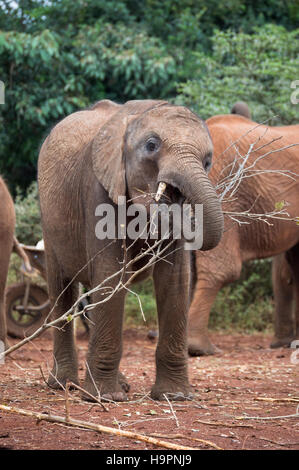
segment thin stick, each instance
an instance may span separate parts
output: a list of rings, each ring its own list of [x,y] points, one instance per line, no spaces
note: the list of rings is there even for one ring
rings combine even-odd
[[[297,412],[296,414],[280,416],[266,417],[253,417],[251,416],[237,417],[234,419],[241,420],[248,420],[252,419],[257,420],[269,420],[276,419],[293,418],[299,418],[299,413]]]
[[[161,438],[178,439],[187,439],[203,443],[204,444],[214,448],[218,450],[225,450],[214,443],[210,441],[197,438],[189,436],[185,436],[180,434],[170,435],[164,435],[156,433],[153,433],[149,435],[152,436]]]
[[[126,431],[84,421],[74,419],[70,417],[66,422],[66,418],[61,416],[45,414],[4,405],[0,405],[0,410],[1,410],[37,419],[39,421],[46,421],[56,423],[61,423],[70,426],[80,427],[85,429],[89,429],[98,432],[115,435],[121,437],[125,437],[155,445],[156,446],[176,450],[200,450],[197,448],[183,446],[158,440],[158,439],[130,431]]]
[[[36,330],[31,336],[25,338],[19,342],[0,353],[0,358],[5,357],[37,337],[46,330],[52,327],[56,327],[64,321],[69,322],[69,317],[71,316],[70,322],[74,319],[97,306],[107,302],[118,292],[123,289],[126,289],[129,284],[134,280],[134,278],[154,264],[159,261],[158,256],[164,253],[173,244],[175,240],[173,240],[167,244],[164,248],[161,248],[162,243],[166,240],[162,239],[154,243],[154,245],[136,256],[136,257],[127,262],[127,268],[146,256],[156,248],[158,249],[158,253],[154,256],[140,269],[132,274],[125,284],[118,282],[115,288],[103,300],[86,306],[80,311],[74,314],[73,312],[82,299],[91,294],[101,289],[103,285],[122,273],[124,268],[122,268],[108,277],[97,286],[86,293],[82,294],[67,312],[66,312],[60,317],[48,323],[43,323],[41,327]]]
[[[179,427],[179,423],[175,412],[172,405],[167,396],[167,394],[163,394],[163,396],[164,396],[166,400],[169,405],[171,411],[176,423],[176,426]]]
[[[72,382],[70,382],[70,386],[77,389],[91,398],[95,401],[96,401],[97,404],[101,405],[101,406],[105,412],[108,412],[108,410],[105,406],[101,401],[91,394],[89,392],[78,385]]]
[[[297,445],[299,444],[298,442],[296,443],[290,443],[284,442],[286,443],[279,442],[263,437],[256,436],[256,438],[262,440],[272,443],[276,445],[285,446],[292,446]]]
[[[262,401],[277,402],[290,402],[299,403],[299,397],[287,398],[271,398],[261,397],[257,397],[254,399],[258,401]]]
[[[70,416],[69,398],[69,383],[67,380],[65,388],[65,404],[66,418],[66,422],[69,422]]]
[[[226,427],[241,427],[250,428],[254,428],[254,426],[249,424],[236,424],[234,423],[230,424],[222,422],[213,422],[201,420],[198,419],[193,422],[195,422],[208,425]]]

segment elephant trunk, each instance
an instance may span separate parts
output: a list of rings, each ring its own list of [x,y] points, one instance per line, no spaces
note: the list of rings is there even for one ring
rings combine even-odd
[[[203,204],[203,244],[200,250],[210,250],[217,246],[222,236],[224,224],[223,215],[221,208],[221,204],[218,198],[215,190],[202,166],[201,162],[193,158],[184,159],[184,164],[177,168],[172,165],[171,169],[165,167],[159,172],[158,183],[164,183],[166,186],[159,184],[157,195],[159,200],[161,195],[168,185],[178,189],[185,199],[185,203],[191,204],[192,209],[197,204]]]

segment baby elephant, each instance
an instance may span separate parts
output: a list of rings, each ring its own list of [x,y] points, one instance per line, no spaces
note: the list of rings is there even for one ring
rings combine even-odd
[[[212,249],[219,243],[223,229],[223,217],[219,201],[207,175],[212,160],[212,143],[205,123],[188,109],[160,101],[130,101],[123,105],[104,100],[89,109],[72,114],[56,125],[44,142],[39,156],[38,175],[49,292],[54,318],[58,318],[70,308],[77,299],[77,286],[79,282],[89,289],[103,284],[104,288],[94,291],[92,301],[95,305],[92,314],[93,325],[90,338],[84,388],[91,396],[118,401],[125,401],[128,385],[119,370],[122,348],[122,324],[126,289],[121,288],[135,272],[139,280],[150,274],[154,280],[159,321],[159,338],[156,354],[156,380],[151,392],[154,399],[164,399],[166,393],[172,399],[184,399],[190,396],[187,369],[186,322],[189,303],[190,265],[189,251],[184,248],[185,240],[173,237],[171,248],[160,244],[165,250],[152,266],[150,262],[153,253],[143,257],[138,254],[159,245],[160,229],[152,239],[132,238],[124,228],[132,218],[132,205],[145,208],[146,221],[150,220],[151,207],[176,203],[181,207],[184,202],[190,203],[190,217],[194,223],[193,213],[198,204],[202,204],[203,225],[202,250]],[[76,349],[74,344],[73,321],[59,329],[54,328],[54,366],[48,383],[57,388],[69,381],[78,382]],[[103,236],[99,217],[104,203],[107,214],[107,225],[112,239]],[[125,219],[119,215],[118,201],[126,199]],[[112,216],[113,210],[117,214],[115,222]]]

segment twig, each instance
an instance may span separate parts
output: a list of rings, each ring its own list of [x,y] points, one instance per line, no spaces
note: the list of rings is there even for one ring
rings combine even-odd
[[[235,417],[235,419],[240,420],[248,420],[252,419],[257,420],[271,420],[276,419],[295,418],[299,418],[299,414],[297,411],[297,413],[290,415],[279,416],[267,417],[257,417],[247,416]]]
[[[41,373],[42,378],[46,385],[49,387],[49,385],[44,375],[43,370],[41,366],[42,365],[39,365],[39,369]]]
[[[283,446],[290,446],[297,445],[299,444],[298,442],[296,443],[283,443],[275,441],[274,440],[263,437],[256,436],[256,438],[262,440],[272,443],[276,445]]]
[[[173,439],[186,439],[195,441],[200,442],[204,444],[214,448],[218,450],[225,450],[214,443],[210,441],[197,438],[189,436],[185,436],[180,434],[170,435],[164,435],[156,433],[151,433],[150,436],[158,437],[168,439],[166,438]]]
[[[70,416],[69,399],[69,383],[67,380],[65,388],[65,404],[66,418],[66,422],[69,422]]]
[[[197,420],[193,421],[195,422],[208,425],[226,427],[241,427],[250,428],[254,428],[254,426],[249,424],[245,425],[232,423],[230,424],[222,422],[211,422],[197,419]]]
[[[276,402],[290,402],[299,403],[299,397],[287,398],[272,398],[260,397],[256,397],[255,400],[260,401]]]
[[[98,424],[88,422],[74,419],[70,417],[66,422],[66,418],[61,416],[41,413],[36,412],[4,405],[0,405],[1,410],[37,419],[39,421],[46,421],[56,423],[61,423],[70,426],[74,426],[95,431],[127,438],[137,440],[160,447],[176,450],[198,450],[200,449],[178,445],[159,440],[152,437],[129,431],[126,431],[105,426]]]
[[[50,322],[45,323],[30,336],[25,338],[19,342],[0,353],[0,358],[5,357],[37,337],[46,330],[52,327],[58,327],[58,325],[64,322],[69,322],[81,315],[97,306],[107,302],[118,292],[124,289],[126,289],[131,282],[144,271],[155,264],[159,260],[158,257],[162,254],[166,252],[175,241],[175,240],[170,241],[163,249],[161,246],[165,240],[161,239],[154,243],[152,247],[150,247],[145,250],[127,263],[127,268],[151,253],[157,248],[157,251],[144,266],[132,274],[125,284],[119,281],[114,289],[106,295],[104,299],[86,306],[80,312],[73,313],[76,308],[82,299],[89,295],[102,289],[103,287],[108,282],[118,276],[120,276],[124,269],[123,267],[118,271],[108,277],[98,285],[78,298],[71,308],[60,317]]]
[[[172,405],[167,396],[167,394],[163,394],[163,395],[165,398],[167,402],[168,403],[171,410],[171,411],[176,423],[176,426],[179,427],[179,424],[178,419]]]
[[[91,394],[89,392],[78,385],[72,382],[70,382],[70,387],[71,385],[74,389],[75,388],[88,396],[94,400],[92,401],[94,401],[102,407],[105,412],[107,412],[109,411],[101,401]]]

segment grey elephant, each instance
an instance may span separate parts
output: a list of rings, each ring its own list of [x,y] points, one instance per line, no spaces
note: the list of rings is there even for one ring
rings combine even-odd
[[[13,201],[7,188],[2,178],[0,176],[0,342],[1,340],[0,349],[0,353],[3,345],[7,345],[6,330],[5,300],[5,289],[10,257],[14,244],[15,214]]]
[[[219,243],[223,229],[223,217],[220,203],[207,175],[212,156],[212,143],[205,123],[187,108],[175,106],[163,101],[131,101],[121,106],[105,99],[89,109],[72,114],[56,125],[44,142],[39,155],[38,176],[42,222],[45,245],[48,285],[54,318],[58,318],[72,306],[76,299],[78,281],[88,288],[95,287],[119,270],[124,254],[124,246],[132,245],[130,239],[115,239],[112,244],[95,236],[96,209],[99,204],[106,203],[115,207],[120,196],[126,196],[128,205],[141,202],[147,209],[151,204],[190,201],[192,208],[197,204],[203,204],[203,250],[211,249]],[[156,380],[151,392],[153,399],[164,399],[166,393],[172,399],[183,399],[189,396],[190,390],[188,381],[186,328],[190,289],[190,251],[183,250],[184,240],[176,239],[168,254],[167,263],[162,259],[141,275],[152,275],[154,280],[159,324],[159,339],[156,352]],[[122,330],[125,289],[111,296],[110,300],[95,307],[92,313],[93,325],[90,338],[84,387],[90,396],[123,401],[127,399],[128,384],[119,370],[122,348]],[[48,383],[55,388],[64,385],[67,380],[78,382],[78,366],[72,321],[60,329],[54,329],[54,367]],[[133,247],[126,253],[127,263],[146,246],[144,240],[135,240]],[[147,260],[141,259],[129,268],[136,272],[145,266]],[[92,300],[96,304],[102,297],[102,291],[94,293]],[[108,285],[113,289],[119,280],[115,278]],[[121,273],[123,283],[128,278],[128,272]]]

